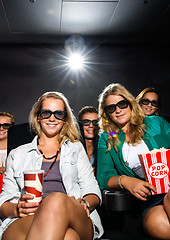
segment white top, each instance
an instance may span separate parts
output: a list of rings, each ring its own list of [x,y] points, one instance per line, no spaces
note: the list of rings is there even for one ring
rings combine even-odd
[[[147,146],[143,140],[142,139],[141,143],[135,146],[132,146],[132,144],[127,144],[129,143],[124,142],[122,150],[123,154],[123,157],[125,161],[128,165],[132,169],[137,167],[141,165],[140,158],[139,160],[139,156],[138,154],[148,151],[149,151],[148,147]]]
[[[7,157],[7,149],[5,150],[0,150],[0,167],[5,166],[5,162]]]

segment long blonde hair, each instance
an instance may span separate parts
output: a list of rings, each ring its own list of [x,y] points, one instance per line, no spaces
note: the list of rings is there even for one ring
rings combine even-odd
[[[117,126],[105,112],[104,109],[106,105],[106,99],[111,95],[119,95],[121,96],[129,102],[131,110],[130,127],[130,128],[128,133],[130,137],[130,141],[128,142],[134,145],[140,142],[142,138],[143,134],[145,130],[145,125],[143,124],[145,116],[142,109],[141,108],[134,97],[133,96],[124,86],[118,83],[112,84],[108,85],[102,92],[99,97],[99,111],[100,119],[99,123],[100,129],[108,134],[108,138],[107,142],[108,148],[108,152],[111,148],[111,144],[117,151],[117,146],[118,146],[120,142],[118,138],[119,137],[114,137],[110,135],[110,132],[115,132],[113,133],[117,134],[121,131],[120,130]]]
[[[32,109],[30,113],[29,120],[31,129],[39,136],[40,136],[42,130],[37,118],[39,110],[41,110],[42,106],[42,102],[46,99],[51,98],[62,100],[62,101],[64,104],[65,110],[67,113],[66,120],[65,118],[65,123],[62,128],[59,134],[59,143],[60,147],[66,139],[68,139],[72,142],[80,140],[80,136],[79,129],[76,119],[69,105],[68,101],[64,95],[62,93],[58,92],[47,92],[43,94],[33,106]]]

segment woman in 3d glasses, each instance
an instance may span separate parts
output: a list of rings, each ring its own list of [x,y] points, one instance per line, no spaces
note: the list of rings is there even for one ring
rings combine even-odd
[[[2,240],[22,239],[51,240],[68,240],[72,239],[77,240],[90,240],[100,238],[103,233],[103,230],[99,216],[95,208],[101,203],[101,195],[99,187],[94,175],[86,153],[83,146],[79,141],[80,137],[75,118],[66,99],[63,94],[56,92],[47,92],[40,97],[33,107],[30,116],[30,125],[37,135],[31,143],[20,146],[9,153],[7,164],[6,174],[4,178],[4,187],[0,196],[0,215],[2,220],[0,230],[0,235]],[[37,170],[42,169],[45,171],[43,189],[43,200],[39,207],[36,202],[28,202],[26,201],[33,198],[33,196],[24,192],[24,179],[23,172],[30,169]]]
[[[5,167],[7,155],[7,146],[8,130],[11,126],[15,125],[15,122],[14,117],[11,113],[7,112],[0,112],[0,174],[2,174],[3,175],[5,171]]]
[[[141,164],[138,154],[140,153],[147,152],[155,148],[158,149],[162,147],[170,148],[170,124],[161,117],[157,116],[145,116],[143,111],[133,96],[125,87],[118,83],[108,85],[103,91],[99,97],[99,112],[100,118],[99,125],[102,131],[102,132],[99,138],[98,147],[97,172],[97,179],[102,190],[107,189],[126,189],[137,198],[144,212],[143,222],[144,227],[148,234],[155,238],[166,239],[170,239],[170,192],[163,194],[151,195],[151,191],[156,192],[156,189],[150,183],[145,180],[145,176]]]
[[[161,105],[160,97],[158,93],[155,88],[151,87],[148,87],[141,91],[137,97],[136,98],[137,101],[140,105],[146,116],[155,115],[160,115],[161,108],[160,103]]]

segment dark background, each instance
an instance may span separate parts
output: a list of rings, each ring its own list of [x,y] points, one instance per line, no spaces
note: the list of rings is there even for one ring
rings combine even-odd
[[[169,44],[102,44],[93,44],[87,42],[86,47],[87,57],[86,62],[87,62],[85,71],[71,72],[65,64],[65,53],[64,44],[51,44],[47,45],[39,44],[0,44],[0,80],[1,84],[0,99],[0,111],[9,111],[15,115],[16,124],[28,122],[28,117],[32,106],[43,93],[47,91],[58,91],[63,93],[68,99],[72,108],[76,115],[81,107],[85,105],[91,105],[98,106],[98,97],[104,87],[113,82],[118,82],[122,84],[136,97],[143,88],[150,86],[154,87],[160,92],[162,99],[162,115],[170,115],[169,103],[170,103],[169,93],[170,73],[170,61],[169,57],[170,49]]]

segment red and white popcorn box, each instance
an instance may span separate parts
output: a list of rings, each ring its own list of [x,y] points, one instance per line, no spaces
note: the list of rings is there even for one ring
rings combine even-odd
[[[156,189],[157,191],[156,193],[152,192],[152,194],[159,194],[168,192],[169,188],[168,184],[170,181],[170,175],[169,177],[170,171],[170,149],[160,148],[162,149],[155,149],[149,152],[139,154],[140,158],[145,174],[147,181],[153,185]]]

